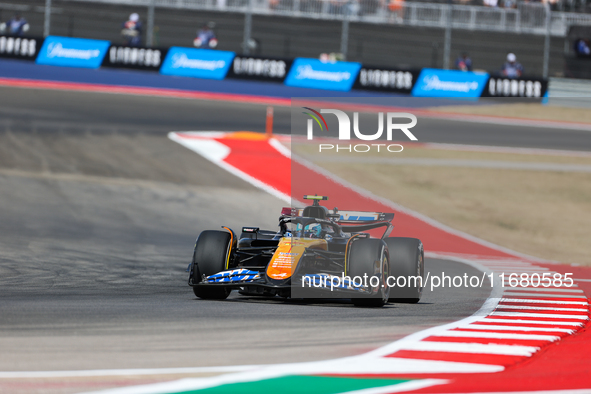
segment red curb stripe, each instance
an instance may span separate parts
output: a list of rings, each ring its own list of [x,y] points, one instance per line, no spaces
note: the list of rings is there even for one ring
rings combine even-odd
[[[141,87],[118,85],[83,83],[26,79],[10,78],[0,78],[0,86],[41,89],[96,92],[120,94],[125,94],[149,96],[181,98],[194,99],[237,102],[270,105],[283,106],[291,106],[291,99],[280,98],[265,96],[225,93],[219,93],[200,91],[191,91],[176,89],[163,88]]]
[[[227,146],[231,149],[231,153],[224,160],[224,162],[240,170],[286,195],[291,196],[291,176],[292,161],[288,158],[282,155],[266,141],[225,138],[218,138],[217,141]]]

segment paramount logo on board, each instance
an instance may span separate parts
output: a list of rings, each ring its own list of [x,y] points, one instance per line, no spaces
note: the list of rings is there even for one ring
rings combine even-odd
[[[179,68],[192,69],[207,70],[212,71],[225,68],[226,62],[223,60],[213,60],[193,59],[189,59],[185,53],[178,53],[173,56],[172,61],[172,68]]]
[[[47,58],[61,58],[76,59],[87,60],[97,58],[100,56],[101,52],[99,49],[86,49],[64,48],[62,43],[56,42],[51,42],[47,47]]]
[[[423,90],[451,91],[458,92],[463,92],[465,93],[478,90],[479,86],[478,82],[474,81],[459,82],[457,81],[441,81],[437,75],[427,76],[423,79],[424,85]]]
[[[337,72],[314,70],[312,66],[308,64],[297,67],[297,72],[296,79],[309,79],[314,80],[336,82],[340,82],[350,80],[352,76],[350,72]]]

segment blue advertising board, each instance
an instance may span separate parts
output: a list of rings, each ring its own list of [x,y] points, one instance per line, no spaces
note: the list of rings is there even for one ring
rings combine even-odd
[[[356,79],[361,67],[361,63],[347,62],[324,62],[317,59],[303,58],[296,58],[285,81],[286,86],[311,88],[342,91],[349,91]]]
[[[412,96],[427,97],[471,98],[476,99],[480,97],[489,77],[488,73],[467,72],[426,68],[422,70],[411,92]]]
[[[192,77],[221,80],[224,79],[232,63],[235,53],[233,52],[205,49],[201,49],[177,47],[172,47],[171,46],[160,70],[161,74],[168,75]]]
[[[36,64],[90,68],[99,68],[110,45],[110,41],[53,36],[48,36],[45,40],[36,60]]]

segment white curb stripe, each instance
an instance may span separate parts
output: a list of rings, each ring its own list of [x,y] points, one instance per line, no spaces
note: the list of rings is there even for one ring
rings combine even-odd
[[[434,336],[439,337],[484,338],[505,339],[528,340],[556,341],[561,338],[558,336],[547,335],[533,334],[524,334],[504,333],[490,332],[482,331],[484,332],[462,331],[449,331],[434,335]]]
[[[552,294],[540,293],[522,292],[518,292],[511,290],[512,291],[507,291],[502,294],[505,296],[520,296],[525,297],[556,298],[574,298],[587,299],[587,297],[583,295],[569,294]]]
[[[493,316],[511,316],[519,318],[520,317],[532,317],[544,319],[545,318],[568,319],[572,319],[589,320],[589,317],[586,315],[569,315],[555,314],[533,313],[509,312],[499,312],[495,311],[490,314]]]
[[[538,351],[540,347],[512,345],[485,344],[471,343],[439,342],[436,342],[420,341],[422,342],[409,343],[401,349],[408,350],[422,351],[443,352],[463,353],[478,354],[490,354],[516,356],[524,356],[529,357],[534,353]]]
[[[585,324],[581,322],[563,322],[544,320],[545,321],[531,320],[512,319],[494,318],[484,318],[484,319],[474,322],[474,324],[485,323],[509,323],[513,324],[516,323],[523,326],[527,326],[531,324],[535,326],[536,325],[566,326],[571,326],[580,327]]]
[[[569,308],[541,307],[515,305],[499,304],[498,309],[508,309],[531,310],[542,310],[555,311],[559,311],[580,312],[587,313],[590,311],[587,309],[573,308]]]
[[[575,288],[557,288],[549,287],[551,288],[539,287],[524,287],[516,286],[518,287],[514,287],[506,288],[510,291],[517,291],[521,290],[525,291],[544,292],[556,292],[563,293],[561,292],[574,293],[584,293],[581,289]]]
[[[488,330],[511,331],[520,331],[543,332],[561,332],[570,334],[574,332],[574,329],[561,328],[547,327],[549,328],[541,327],[513,326],[495,325],[484,325],[473,324],[457,327],[461,329]]]
[[[524,299],[506,298],[502,298],[500,302],[526,303],[542,303],[553,304],[576,305],[589,305],[589,303],[585,301],[572,301],[552,300],[530,299]]]

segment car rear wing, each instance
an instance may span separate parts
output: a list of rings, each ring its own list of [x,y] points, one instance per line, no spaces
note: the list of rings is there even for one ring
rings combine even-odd
[[[394,213],[371,212],[355,211],[338,211],[339,218],[338,222],[342,224],[360,224],[360,222],[364,222],[385,221],[391,222],[394,217]]]
[[[327,218],[344,225],[351,224],[358,225],[367,223],[367,224],[379,221],[384,221],[391,222],[394,217],[394,213],[371,212],[363,211],[342,211],[334,209],[338,212],[329,211]],[[283,207],[281,214],[285,216],[303,216],[304,208]]]

